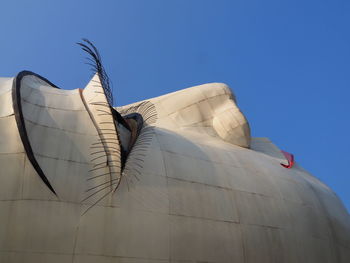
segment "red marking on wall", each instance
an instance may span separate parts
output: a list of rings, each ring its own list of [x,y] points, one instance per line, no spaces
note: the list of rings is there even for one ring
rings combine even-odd
[[[289,169],[293,167],[294,163],[294,155],[289,153],[282,150],[281,151],[285,157],[287,159],[288,163],[287,165],[282,163],[280,164],[284,167]]]

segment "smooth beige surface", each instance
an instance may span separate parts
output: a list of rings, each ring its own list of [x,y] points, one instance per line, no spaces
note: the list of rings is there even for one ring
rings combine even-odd
[[[13,78],[0,78],[0,106],[1,104],[0,111],[0,117],[4,117],[13,114],[11,91],[12,89]]]
[[[158,118],[155,123],[147,123],[153,134],[150,142],[137,144],[132,151],[134,159],[130,159],[118,189],[113,193],[109,184],[111,167],[100,165],[106,176],[93,169],[100,167],[92,156],[98,139],[102,137],[107,138],[106,131],[115,127],[111,123],[101,124],[112,120],[110,115],[98,116],[99,112],[94,102],[106,102],[104,95],[95,80],[91,81],[81,97],[79,90],[68,91],[55,89],[35,77],[24,77],[22,91],[22,105],[29,138],[38,161],[56,191],[57,197],[47,188],[33,168],[26,155],[18,131],[12,108],[10,83],[12,79],[0,80],[0,128],[0,262],[71,262],[76,263],[215,262],[269,263],[273,262],[350,263],[350,216],[334,192],[296,164],[292,169],[286,169],[279,164],[286,161],[278,148],[266,138],[251,138],[248,122],[237,106],[235,97],[226,85],[218,83],[206,84],[148,100],[155,106]],[[108,152],[114,145],[101,145],[101,163],[106,162]],[[117,108],[125,111],[136,104]],[[117,181],[120,172],[114,170]],[[111,156],[111,161],[118,160],[117,156]],[[136,163],[135,156],[142,161]]]

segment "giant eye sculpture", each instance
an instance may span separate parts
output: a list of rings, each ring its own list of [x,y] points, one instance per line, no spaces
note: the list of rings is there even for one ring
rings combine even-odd
[[[152,103],[145,101],[126,109],[121,109],[122,115],[113,106],[113,96],[109,78],[104,69],[99,52],[89,40],[85,39],[83,43],[77,43],[89,54],[88,63],[96,74],[84,90],[64,91],[37,74],[27,71],[20,72],[14,80],[12,95],[14,113],[18,131],[29,161],[41,179],[54,195],[59,199],[74,201],[79,200],[68,198],[73,196],[65,191],[72,191],[68,185],[76,189],[77,185],[68,182],[80,174],[87,175],[83,194],[76,192],[75,198],[80,197],[82,203],[87,202],[93,205],[100,201],[109,194],[115,192],[121,182],[123,175],[127,173],[136,178],[142,165],[144,153],[151,139],[152,129],[149,125],[155,122],[157,115]],[[60,173],[67,175],[65,190],[55,190],[58,188],[56,180],[62,180]],[[75,136],[77,136],[80,143],[90,148],[79,153]],[[47,164],[47,158],[55,158],[58,164],[53,167]],[[81,191],[84,183],[79,182]],[[85,158],[88,152],[91,159]],[[85,170],[92,165],[91,169]]]
[[[23,71],[13,78],[0,78],[0,262],[209,262],[344,262],[350,262],[350,223],[349,214],[333,191],[298,165],[291,154],[281,151],[266,138],[252,138],[247,120],[237,106],[235,96],[227,85],[219,83],[201,85],[121,107],[114,107],[112,91],[99,52],[91,42],[85,39],[79,45],[89,54],[89,63],[96,74],[84,89],[68,90],[60,89],[44,78],[32,72]]]

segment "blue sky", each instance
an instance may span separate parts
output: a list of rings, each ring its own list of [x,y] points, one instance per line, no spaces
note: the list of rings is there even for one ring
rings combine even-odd
[[[59,1],[11,1],[1,1],[0,28],[0,76],[13,76],[25,69],[33,71],[47,78],[60,87],[66,89],[83,88],[92,74],[85,64],[84,55],[75,43],[84,37],[94,42],[101,52],[105,66],[113,82],[116,105],[122,105],[207,82],[224,82],[230,85],[237,97],[239,105],[251,124],[252,135],[258,137],[268,137],[280,148],[295,154],[297,162],[332,188],[350,210],[349,136],[350,132],[349,110],[350,82],[350,1],[296,0],[283,1],[261,0],[222,1],[218,0],[171,0]]]

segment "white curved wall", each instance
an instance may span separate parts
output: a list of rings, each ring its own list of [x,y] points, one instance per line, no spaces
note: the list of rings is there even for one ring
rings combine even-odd
[[[0,105],[0,112],[9,112],[8,116],[0,116],[0,262],[82,262],[86,263],[145,262],[309,262],[341,262],[346,263],[350,261],[350,222],[349,215],[339,199],[328,187],[296,165],[291,169],[286,169],[279,164],[285,161],[279,150],[266,138],[250,138],[249,126],[244,117],[239,111],[227,86],[220,84],[207,84],[149,100],[155,105],[158,115],[151,143],[141,152],[143,161],[141,174],[132,172],[133,166],[126,172],[118,189],[86,212],[92,203],[80,201],[89,186],[89,171],[94,165],[90,160],[89,144],[94,141],[88,136],[72,142],[70,154],[80,149],[79,157],[85,166],[78,169],[67,161],[64,165],[54,161],[62,154],[53,149],[50,164],[45,168],[48,174],[54,174],[54,186],[58,194],[57,198],[43,183],[29,162],[21,143],[13,113],[5,104]],[[228,133],[238,126],[238,137],[252,148],[240,147],[236,140],[227,140],[218,133],[214,121],[218,108],[225,103],[231,104],[237,114],[237,125],[224,128]],[[77,116],[77,109],[67,110],[59,122],[47,103],[43,105],[42,112],[51,116],[40,120],[44,126],[67,125]],[[40,136],[32,126],[27,125],[33,142],[40,143],[40,138],[54,142],[58,139],[50,131]],[[82,106],[81,120],[91,133],[96,135]],[[76,103],[64,104],[64,97],[53,100],[57,107],[80,105],[78,97]],[[52,95],[44,88],[39,91],[49,102]],[[60,131],[68,135],[71,131],[65,128]],[[75,92],[66,92],[67,96],[74,96]],[[0,90],[6,86],[0,83]],[[50,124],[47,119],[56,120]],[[5,93],[0,92],[0,100]],[[75,129],[81,129],[81,125],[77,125]],[[38,150],[46,148],[36,146]]]

